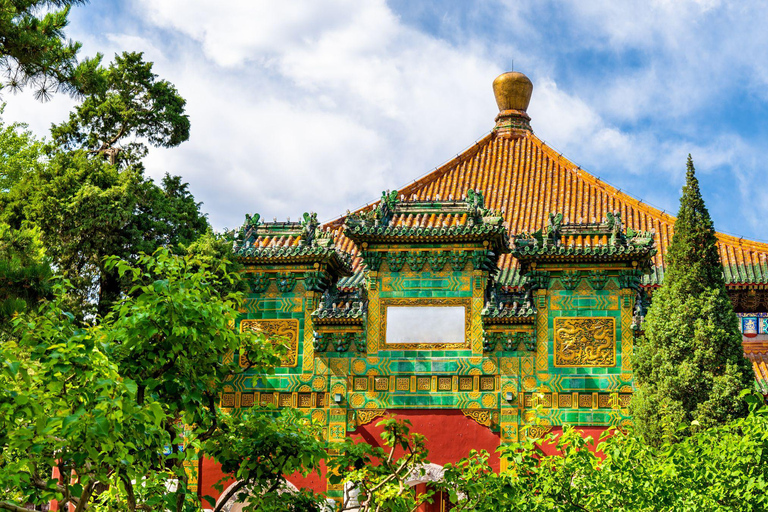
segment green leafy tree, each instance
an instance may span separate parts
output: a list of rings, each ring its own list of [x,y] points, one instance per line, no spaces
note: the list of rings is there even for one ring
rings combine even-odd
[[[78,316],[104,316],[125,289],[115,271],[106,269],[105,258],[113,256],[134,261],[139,252],[152,253],[158,247],[180,248],[191,243],[209,227],[207,221],[181,178],[165,175],[160,187],[146,177],[140,160],[147,152],[146,143],[157,146],[174,147],[189,137],[189,121],[184,111],[184,102],[172,84],[158,79],[151,71],[152,64],[143,61],[141,54],[125,53],[106,69],[98,68],[98,84],[75,109],[68,122],[52,127],[54,142],[41,155],[39,144],[23,132],[8,128],[0,139],[0,154],[16,165],[9,168],[6,181],[11,185],[6,193],[0,195],[0,217],[17,230],[25,219],[40,227],[45,245],[59,271],[74,284]],[[12,171],[24,164],[32,164],[22,171]]]
[[[4,86],[17,90],[29,85],[35,88],[35,94],[38,99],[47,100],[51,94],[60,91],[75,94],[86,92],[92,87],[100,58],[87,59],[79,63],[76,58],[82,44],[67,40],[64,31],[67,24],[71,6],[86,3],[82,0],[0,0],[0,70],[7,78]]]
[[[9,334],[10,321],[13,316],[35,308],[42,299],[50,298],[52,291],[51,281],[52,270],[43,246],[39,229],[25,224],[20,230],[14,230],[7,224],[0,222],[0,339]]]
[[[287,348],[252,332],[239,333],[232,328],[244,296],[221,293],[221,279],[235,280],[239,277],[222,269],[213,269],[193,256],[179,257],[162,248],[152,256],[141,256],[136,265],[114,258],[109,262],[134,286],[99,326],[84,326],[62,308],[60,299],[44,306],[39,314],[16,318],[14,324],[19,336],[0,348],[0,510],[24,510],[25,504],[41,504],[53,500],[72,503],[74,510],[150,510],[197,511],[202,507],[195,492],[190,491],[184,464],[195,463],[198,451],[218,447],[219,461],[256,489],[271,489],[277,476],[269,462],[285,457],[280,468],[286,472],[311,470],[321,455],[313,431],[302,419],[291,417],[272,423],[258,417],[230,418],[218,408],[218,392],[234,376],[248,369],[269,375]],[[242,368],[236,353],[246,351],[249,366]],[[227,451],[230,440],[244,451]],[[49,478],[54,467],[63,478]],[[68,290],[60,288],[58,298]]]
[[[305,475],[313,469],[319,468],[320,461],[326,458],[325,444],[321,441],[321,428],[308,422],[298,411],[289,409],[283,412],[257,410],[222,417],[220,428],[203,447],[204,452],[222,464],[222,471],[238,481],[220,498],[218,506],[211,498],[209,501],[215,512],[219,512],[235,501],[248,504],[246,510],[265,512],[318,512],[326,510],[324,498],[307,490],[292,492],[287,485],[286,474],[299,472]],[[221,481],[217,485],[219,492],[224,491]]]
[[[174,147],[189,139],[190,123],[184,109],[186,102],[170,82],[159,79],[152,71],[152,62],[144,62],[142,54],[125,52],[106,68],[98,68],[98,84],[72,112],[68,121],[52,128],[51,132],[55,143],[67,150],[84,150],[93,155],[104,156],[113,164],[135,164],[148,153],[145,142],[155,147]]]
[[[105,259],[112,255],[135,262],[140,252],[152,253],[157,247],[168,247],[181,252],[180,244],[190,244],[208,228],[207,221],[187,187],[179,178],[166,175],[160,187],[145,177],[140,168],[132,167],[120,170],[102,159],[91,159],[82,151],[56,153],[40,169],[30,173],[5,196],[0,196],[1,216],[16,229],[24,220],[32,222],[40,228],[45,245],[59,272],[73,283],[72,299],[77,306],[74,311],[80,317],[96,313],[102,318],[127,286],[113,269],[106,268]]]
[[[336,484],[343,483],[345,487],[345,496],[340,510],[353,510],[363,512],[385,511],[400,512],[413,512],[423,503],[431,501],[432,490],[418,495],[415,489],[406,484],[409,479],[423,470],[423,465],[427,463],[428,451],[425,446],[426,439],[422,434],[410,432],[410,421],[391,416],[378,422],[377,426],[383,427],[381,437],[387,449],[349,438],[338,448],[339,454],[329,461],[329,482]]]
[[[701,195],[692,160],[689,154],[686,177],[672,241],[667,252],[663,286],[654,294],[652,305],[644,322],[644,335],[636,346],[634,369],[637,389],[630,406],[636,425],[649,442],[659,442],[666,436],[678,437],[696,429],[724,423],[747,413],[746,404],[738,398],[740,391],[753,388],[754,375],[750,364],[743,354],[738,321],[726,292],[713,224]],[[677,429],[682,423],[688,426],[682,432]]]
[[[445,465],[444,480],[436,486],[448,494],[455,511],[491,512],[496,511],[614,511],[633,512],[706,510],[723,512],[734,510],[754,511],[765,510],[768,505],[768,460],[764,454],[768,444],[768,417],[760,396],[750,395],[752,414],[726,424],[699,431],[676,442],[665,440],[658,446],[649,445],[638,433],[606,432],[597,447],[599,454],[589,450],[593,440],[571,427],[565,426],[562,433],[550,435],[536,442],[527,440],[500,448],[500,456],[507,461],[507,469],[498,474],[491,469],[486,452],[475,453],[459,462]],[[552,444],[559,451],[557,455],[544,455],[540,447],[544,443]]]
[[[5,126],[0,118],[0,196],[6,194],[27,175],[40,168],[43,156],[43,144],[36,140],[32,133],[28,131],[26,125],[18,123]],[[3,114],[4,106],[0,108],[0,116]]]

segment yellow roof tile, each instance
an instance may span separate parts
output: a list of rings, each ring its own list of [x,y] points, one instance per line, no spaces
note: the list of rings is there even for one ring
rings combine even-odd
[[[400,190],[399,194],[409,199],[431,200],[452,198],[458,200],[464,198],[469,189],[478,190],[484,194],[486,208],[503,210],[505,222],[511,234],[534,231],[546,227],[550,212],[562,212],[566,222],[581,222],[602,221],[608,212],[620,211],[625,226],[642,231],[654,230],[658,252],[654,259],[656,267],[663,267],[665,254],[672,237],[675,218],[668,214],[646,204],[594,177],[556,152],[532,133],[520,138],[497,137],[492,131],[473,146],[432,172]],[[753,268],[767,265],[768,244],[741,239],[718,232],[720,254],[724,266],[741,266],[729,280],[731,284],[745,283],[744,264]],[[338,248],[355,254],[354,245],[341,234],[344,216],[327,224],[336,234]],[[518,263],[510,256],[504,255],[499,263],[502,269],[513,270]],[[428,219],[420,218],[417,223],[422,225],[443,224],[441,219],[433,215]],[[760,275],[760,282],[768,282],[765,269],[756,268],[752,273]]]

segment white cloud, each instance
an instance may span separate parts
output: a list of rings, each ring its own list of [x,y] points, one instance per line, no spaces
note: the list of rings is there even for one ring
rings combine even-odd
[[[378,197],[381,189],[399,187],[448,160],[491,129],[496,111],[489,83],[510,60],[535,81],[530,110],[536,134],[596,175],[662,207],[674,208],[687,152],[693,152],[700,173],[730,179],[743,196],[738,208],[757,230],[768,209],[746,185],[760,178],[759,156],[767,153],[736,133],[703,136],[689,120],[735,89],[760,97],[768,83],[768,61],[755,57],[768,43],[768,36],[759,27],[764,16],[751,4],[741,7],[716,1],[586,2],[508,2],[498,9],[498,31],[486,34],[462,30],[461,43],[439,39],[405,23],[383,0],[363,2],[349,0],[270,2],[266,1],[132,0],[130,20],[106,33],[79,32],[74,24],[70,36],[85,42],[85,53],[143,50],[159,75],[173,82],[187,100],[192,126],[191,140],[176,149],[151,151],[146,166],[154,177],[166,172],[182,175],[217,227],[238,225],[247,211],[284,218],[314,209],[326,220]],[[595,75],[586,67],[576,81],[555,80],[573,50],[611,56],[629,52],[638,59],[634,66],[613,65],[610,74]],[[72,101],[57,97],[50,106],[18,101],[8,107],[6,118],[30,119],[36,131],[44,131],[52,118],[63,118]],[[569,25],[558,28],[569,41],[554,39],[553,27],[542,14]]]
[[[169,2],[138,2],[138,12],[151,22],[199,42],[199,53],[189,49],[175,57],[167,72],[187,99],[193,128],[191,141],[179,149],[154,153],[149,159],[154,168],[170,168],[186,162],[185,177],[205,191],[195,194],[205,201],[215,225],[232,225],[241,220],[243,213],[258,210],[267,217],[293,215],[309,209],[319,210],[321,218],[330,218],[378,197],[381,190],[403,185],[449,158],[491,129],[496,110],[489,84],[499,71],[488,61],[402,25],[383,2],[335,2],[318,11],[317,4],[271,3],[268,10],[260,3],[243,3],[241,10],[232,5],[217,14],[207,8],[208,3]],[[220,19],[221,12],[235,12],[239,15]],[[200,169],[201,160],[217,169]],[[180,64],[195,60],[195,67]]]

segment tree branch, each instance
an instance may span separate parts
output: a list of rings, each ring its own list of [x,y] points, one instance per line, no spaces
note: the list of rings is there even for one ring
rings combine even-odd
[[[15,512],[29,512],[29,509],[24,508],[8,502],[0,502],[0,509],[3,510],[7,510]]]
[[[127,502],[130,512],[135,512],[136,508],[136,503],[135,496],[132,483],[125,473],[121,472],[119,474],[120,479],[124,482],[125,489]]]
[[[208,406],[213,416],[212,423],[208,430],[199,436],[198,435],[198,440],[205,441],[209,439],[215,432],[218,427],[218,418],[215,405],[215,396],[209,393],[206,393],[206,397],[208,401]]]
[[[92,493],[94,489],[94,482],[92,479],[85,487],[83,490],[74,512],[83,512],[87,507],[88,502]]]

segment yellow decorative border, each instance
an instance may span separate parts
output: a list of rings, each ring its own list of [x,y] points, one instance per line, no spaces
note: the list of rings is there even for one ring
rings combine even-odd
[[[472,333],[471,329],[472,321],[471,298],[452,298],[380,298],[380,334],[384,340],[380,345],[379,349],[402,350],[444,350],[471,349]],[[387,306],[434,307],[448,307],[463,306],[465,310],[465,340],[461,343],[387,343],[386,338]]]
[[[245,332],[246,329],[264,332],[268,337],[273,336],[279,336],[288,338],[289,344],[289,348],[288,352],[282,359],[281,367],[296,367],[298,360],[299,324],[299,319],[245,319],[240,322],[240,326],[241,332]],[[246,354],[241,354],[241,361]]]

